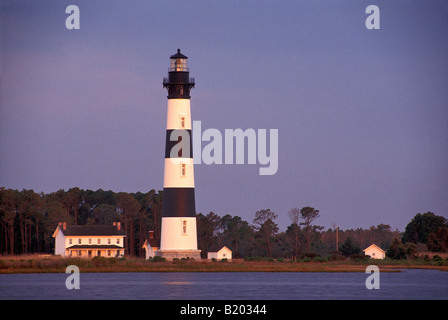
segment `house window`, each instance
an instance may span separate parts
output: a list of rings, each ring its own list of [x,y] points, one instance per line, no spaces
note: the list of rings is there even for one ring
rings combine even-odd
[[[183,220],[182,227],[182,233],[185,234],[187,233],[187,220]]]
[[[81,239],[79,237],[78,242],[78,244],[81,244]]]
[[[108,244],[111,244],[111,239],[109,237],[108,242]]]
[[[118,237],[116,243],[119,244],[120,244],[120,239]]]
[[[92,243],[92,239],[89,238],[88,243],[91,244]]]
[[[184,177],[186,176],[186,165],[187,164],[183,163],[181,165],[181,176]]]
[[[375,256],[375,252],[372,252],[372,257],[374,257]]]
[[[72,243],[72,239],[70,237],[69,242],[70,246]]]
[[[99,237],[97,240],[97,244],[101,244],[101,239]]]

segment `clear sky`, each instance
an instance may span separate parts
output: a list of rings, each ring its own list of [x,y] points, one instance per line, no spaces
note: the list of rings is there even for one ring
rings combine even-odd
[[[244,0],[219,1],[79,0],[15,1],[2,0],[0,54],[0,186],[16,189],[32,189],[48,193],[73,187],[132,192],[163,189],[163,181],[167,94],[161,83],[169,68],[169,57],[179,48],[187,55],[191,74],[197,81],[191,97],[192,120],[201,121],[202,129],[279,129],[279,171],[273,176],[259,176],[259,165],[195,165],[196,207],[198,212],[237,215],[251,223],[257,210],[269,208],[277,214],[281,232],[291,223],[286,212],[293,207],[313,206],[322,214],[315,222],[328,228],[337,223],[342,229],[375,226],[383,222],[402,231],[416,213],[429,211],[448,217],[448,1],[304,0],[266,1]],[[73,3],[80,8],[80,30],[67,30],[65,8]],[[380,30],[368,30],[365,25],[367,6],[374,4],[380,8]]]

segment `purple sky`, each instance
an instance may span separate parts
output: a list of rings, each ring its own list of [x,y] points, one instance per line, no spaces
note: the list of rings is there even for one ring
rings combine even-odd
[[[163,188],[163,176],[167,94],[161,83],[169,68],[169,58],[179,47],[188,58],[191,75],[197,80],[191,98],[192,119],[202,121],[203,129],[279,129],[279,162],[277,175],[258,176],[259,165],[195,165],[197,212],[237,215],[251,223],[256,210],[269,208],[279,215],[278,221],[281,232],[291,223],[286,212],[293,207],[311,206],[320,210],[321,216],[314,222],[327,228],[336,223],[341,229],[364,227],[385,223],[402,231],[416,213],[429,211],[448,217],[448,1],[309,0],[305,1],[132,1],[96,0],[46,1],[4,0],[2,5],[0,43],[0,186],[17,189],[32,189],[48,193],[73,187],[132,192]],[[365,8],[373,3],[381,9],[381,30],[367,30]],[[65,8],[71,4],[78,5],[81,13],[80,30],[67,30]]]

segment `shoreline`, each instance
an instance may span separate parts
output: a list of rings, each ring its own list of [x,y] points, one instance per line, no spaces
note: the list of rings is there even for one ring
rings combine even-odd
[[[266,261],[245,261],[239,258],[228,262],[214,262],[207,260],[187,261],[170,261],[156,262],[140,259],[121,259],[98,257],[99,259],[90,259],[51,257],[25,257],[0,257],[0,274],[37,273],[65,273],[67,265],[77,265],[82,273],[121,273],[144,272],[365,272],[367,265],[377,265],[381,272],[400,272],[404,269],[422,269],[448,271],[448,263],[444,262],[438,264],[421,260],[411,261],[407,260],[399,261],[368,260],[356,262],[347,260],[343,261],[326,262]]]

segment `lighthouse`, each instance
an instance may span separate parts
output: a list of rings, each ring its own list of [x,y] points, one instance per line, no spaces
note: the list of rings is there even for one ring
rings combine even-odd
[[[168,94],[164,174],[163,197],[163,211],[162,215],[160,248],[155,254],[164,257],[169,260],[176,258],[191,258],[200,259],[200,252],[197,248],[197,237],[193,159],[191,122],[190,101],[190,91],[195,85],[194,78],[189,77],[189,69],[187,65],[187,57],[178,50],[176,54],[170,56],[170,66],[168,72],[168,77],[163,78],[163,87],[167,89]]]

